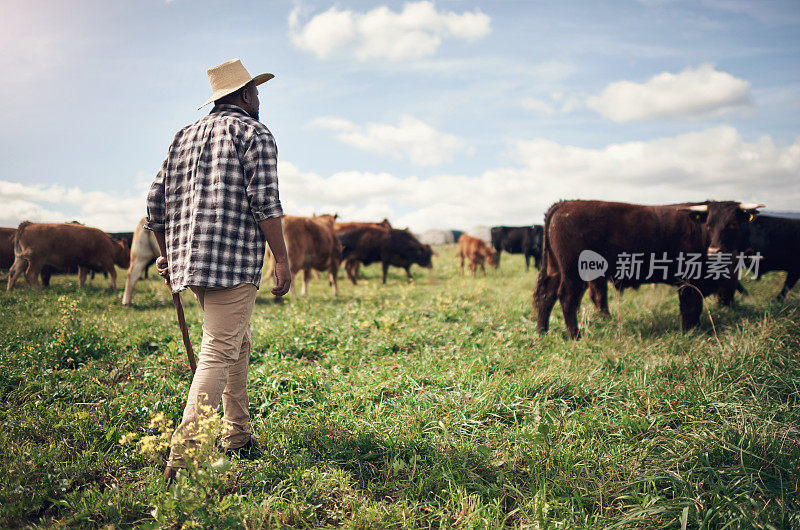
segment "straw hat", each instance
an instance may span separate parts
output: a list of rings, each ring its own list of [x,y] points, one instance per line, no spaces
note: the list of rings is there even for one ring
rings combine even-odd
[[[251,81],[255,81],[255,85],[259,85],[275,77],[270,73],[264,73],[252,78],[239,59],[233,59],[207,70],[207,72],[212,89],[213,94],[199,109],[241,88]]]

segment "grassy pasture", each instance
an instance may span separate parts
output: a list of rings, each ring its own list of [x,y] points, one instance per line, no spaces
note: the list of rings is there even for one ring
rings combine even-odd
[[[539,528],[800,528],[800,296],[794,291],[785,303],[772,302],[783,281],[783,272],[745,285],[753,295],[727,310],[709,299],[699,330],[681,334],[675,290],[664,286],[610,294],[611,321],[600,320],[586,296],[581,307],[582,341],[567,342],[558,304],[554,310],[550,335],[538,338],[531,320],[531,296],[537,272],[525,273],[522,256],[504,256],[499,270],[477,279],[458,276],[454,247],[439,248],[432,270],[414,269],[415,281],[407,284],[402,270],[392,269],[387,286],[380,285],[380,266],[361,268],[367,279],[355,287],[342,279],[340,296],[334,300],[326,280],[313,281],[308,297],[276,306],[265,288],[259,294],[253,318],[253,348],[249,385],[252,422],[265,452],[252,460],[236,460],[199,480],[202,489],[183,481],[168,489],[159,478],[164,460],[151,461],[118,440],[125,433],[147,434],[150,417],[159,412],[178,422],[188,389],[189,374],[167,289],[156,279],[139,282],[131,309],[120,306],[121,289],[111,295],[102,276],[78,291],[76,277],[54,277],[52,289],[35,292],[23,284],[0,299],[0,527],[88,527],[177,526],[217,527],[492,528],[501,526]],[[201,314],[192,296],[183,297],[194,345],[199,348]]]

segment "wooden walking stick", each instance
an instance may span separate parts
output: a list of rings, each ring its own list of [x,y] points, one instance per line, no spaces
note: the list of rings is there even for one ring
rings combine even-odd
[[[185,319],[181,298],[179,293],[173,293],[172,296],[173,301],[177,314],[179,326],[186,351],[190,368],[193,376],[196,371],[196,362]]]

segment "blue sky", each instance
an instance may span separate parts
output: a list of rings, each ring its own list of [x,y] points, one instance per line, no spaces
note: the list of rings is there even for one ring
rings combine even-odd
[[[561,198],[587,198],[656,203],[712,198],[762,202],[771,210],[800,210],[800,3],[723,0],[573,2],[569,1],[415,2],[209,2],[192,0],[109,2],[9,1],[0,6],[0,67],[4,72],[0,95],[0,226],[14,226],[23,219],[57,221],[76,219],[109,230],[131,230],[144,212],[144,194],[177,130],[208,112],[196,109],[210,94],[205,69],[239,56],[251,73],[272,72],[277,77],[261,87],[261,118],[277,138],[282,199],[287,213],[336,212],[349,221],[386,218],[415,230],[540,222],[546,206]]]

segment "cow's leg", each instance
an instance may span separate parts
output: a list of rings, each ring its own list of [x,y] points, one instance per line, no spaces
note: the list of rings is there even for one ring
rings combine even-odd
[[[743,296],[749,296],[749,293],[739,280],[738,282],[737,280],[736,288],[737,292],[738,292]]]
[[[736,290],[736,283],[738,283],[736,279],[732,279],[722,283],[716,293],[717,299],[719,304],[723,306],[729,306],[733,301]]]
[[[459,254],[460,263],[459,274],[461,276],[463,276],[464,272],[464,256],[463,254]]]
[[[39,275],[44,265],[41,261],[30,259],[32,260],[28,260],[28,266],[25,275],[28,283],[35,288],[39,288]]]
[[[79,267],[78,270],[79,287],[84,287],[86,279],[87,279],[88,270],[87,269],[83,267]]]
[[[53,269],[45,265],[41,270],[40,275],[43,287],[49,287]]]
[[[686,285],[679,288],[679,300],[682,323],[682,330],[686,332],[696,327],[699,323],[703,305],[703,297],[694,287]]]
[[[107,270],[108,275],[110,280],[109,290],[113,292],[114,291],[116,290],[116,279],[117,277],[116,270],[113,264]]]
[[[131,263],[126,276],[126,280],[122,302],[122,305],[126,306],[131,304],[134,289],[142,274],[142,270],[147,271],[147,262],[134,256],[131,260]]]
[[[348,277],[353,284],[353,285],[357,285],[358,273],[358,261],[348,261],[346,265],[346,272]]]
[[[382,262],[382,283],[386,283],[389,266],[389,263],[386,262]]]
[[[27,269],[28,263],[25,259],[20,257],[16,257],[14,262],[9,272],[7,287],[7,291],[12,290],[19,276]]]
[[[788,271],[785,282],[780,292],[777,297],[777,300],[782,301],[800,278],[800,270],[795,270],[793,271]]]
[[[295,280],[299,271],[294,269],[290,263],[289,269],[290,273],[291,281],[290,288],[288,294],[291,298],[297,298],[297,294],[295,288]],[[282,297],[276,297],[279,299]]]
[[[483,274],[484,277],[486,277],[485,261],[484,263],[483,260],[480,264],[481,270]]]
[[[610,318],[610,313],[608,307],[608,288],[606,280],[603,278],[599,278],[589,283],[590,296],[601,317],[606,318]]]
[[[577,322],[577,314],[581,299],[586,286],[585,282],[564,276],[561,284],[559,288],[559,298],[565,322],[570,338],[576,340],[580,338],[580,334]]]
[[[406,266],[405,269],[407,275],[407,279],[409,280],[413,280],[413,277],[411,273],[410,272],[410,265],[408,266]]]
[[[560,279],[560,275],[557,273],[552,275],[540,274],[534,294],[534,306],[537,311],[537,331],[540,335],[546,333],[549,327],[549,318],[556,300]]]
[[[524,256],[525,260],[526,272],[530,271],[529,270],[530,255],[526,253]]]
[[[303,270],[303,283],[301,291],[301,296],[306,296],[308,293],[308,286],[311,279],[311,270],[307,268]]]
[[[538,255],[534,255],[534,261],[535,267],[539,270],[541,270],[541,259]]]
[[[470,264],[469,268],[470,272],[470,276],[474,278],[476,274],[476,272],[477,266],[475,261],[474,260],[470,260]]]
[[[339,263],[334,262],[331,266],[329,270],[329,280],[333,288],[333,292],[334,296],[338,296],[339,293],[338,288],[338,273]]]

